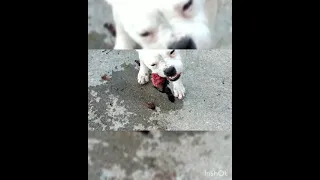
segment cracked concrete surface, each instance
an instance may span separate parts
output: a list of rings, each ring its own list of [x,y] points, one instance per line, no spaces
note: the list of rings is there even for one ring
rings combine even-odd
[[[154,131],[149,135],[144,135],[138,132],[104,131],[88,131],[88,179],[91,180],[180,180],[232,180],[232,134],[228,132],[166,132]]]
[[[175,103],[171,103],[167,98],[166,94],[159,92],[153,88],[151,83],[144,85],[139,85],[137,82],[138,66],[133,61],[138,59],[138,53],[134,50],[121,51],[113,50],[88,50],[88,131],[124,130],[128,131],[137,130],[151,130],[153,129],[175,131],[175,130],[186,131],[198,130],[203,131],[231,131],[232,121],[232,92],[231,49],[201,50],[181,50],[181,54],[185,67],[185,71],[182,77],[186,90],[186,96],[184,100],[180,100],[176,99]],[[146,108],[146,102],[154,102],[156,106],[156,111]],[[102,81],[101,77],[105,74],[111,79]]]
[[[112,49],[114,45],[115,39],[110,33],[103,25],[106,23],[110,23],[114,24],[112,15],[112,11],[109,5],[103,0],[88,0],[88,49]],[[214,48],[223,48],[232,49],[232,0],[218,0],[218,9],[217,14],[216,25],[211,27],[213,33],[212,40],[214,44]]]

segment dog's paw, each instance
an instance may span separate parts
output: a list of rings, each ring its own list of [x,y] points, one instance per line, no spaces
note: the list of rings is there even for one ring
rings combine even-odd
[[[139,71],[138,75],[138,79],[137,77],[138,81],[139,84],[144,84],[148,82],[149,80],[149,74],[147,73],[140,73]]]
[[[185,89],[183,85],[175,85],[174,84],[173,89],[174,96],[178,98],[179,99],[183,99],[185,95]]]

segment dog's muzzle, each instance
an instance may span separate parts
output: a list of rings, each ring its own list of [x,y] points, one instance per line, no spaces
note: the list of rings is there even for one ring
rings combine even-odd
[[[168,80],[171,81],[175,81],[179,79],[181,74],[182,73],[177,73],[177,72],[174,66],[171,66],[169,67],[164,70],[164,74],[166,75]]]
[[[181,73],[177,73],[176,75],[169,77],[166,78],[170,81],[175,81],[179,79],[181,75]]]
[[[195,44],[193,40],[189,37],[185,37],[181,39],[180,40],[175,42],[170,45],[169,45],[168,49],[197,49]]]
[[[171,66],[165,69],[164,70],[164,75],[168,76],[168,77],[176,75],[177,72],[174,66]]]

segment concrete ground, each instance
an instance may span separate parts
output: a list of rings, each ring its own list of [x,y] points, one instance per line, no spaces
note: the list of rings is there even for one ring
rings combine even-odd
[[[227,132],[160,132],[156,131],[149,135],[145,135],[138,132],[103,131],[88,131],[88,180],[232,180],[232,134]]]
[[[114,24],[113,22],[112,11],[109,5],[103,0],[88,0],[88,49],[113,49],[115,39],[110,33],[103,25],[106,23],[110,23]],[[232,49],[232,0],[218,0],[218,7],[217,18],[215,27],[211,28],[213,33],[212,40],[214,44],[214,48],[223,48]]]
[[[182,100],[176,99],[175,103],[171,103],[167,98],[166,94],[158,92],[153,86],[151,82],[145,85],[141,85],[137,83],[138,65],[133,61],[138,59],[138,53],[134,50],[123,51],[111,50],[88,50],[88,130],[123,130],[127,131],[138,130],[150,130],[154,129],[174,131],[176,130],[185,131],[199,130],[202,131],[231,131],[232,121],[232,82],[231,49],[218,49],[214,50],[181,50],[181,55],[184,61],[185,71],[183,76],[181,77],[186,89],[186,97]],[[156,106],[156,110],[147,109],[146,102],[153,102]],[[106,74],[111,79],[103,81],[100,77]]]

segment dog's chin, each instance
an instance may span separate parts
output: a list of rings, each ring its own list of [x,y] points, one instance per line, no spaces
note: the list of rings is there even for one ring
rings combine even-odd
[[[181,73],[178,73],[173,76],[169,77],[167,75],[167,79],[170,81],[175,81],[179,79],[181,75]]]

